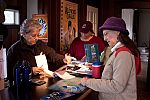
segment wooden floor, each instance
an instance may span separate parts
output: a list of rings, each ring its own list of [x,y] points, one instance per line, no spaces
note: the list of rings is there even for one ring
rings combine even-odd
[[[138,100],[150,100],[150,90],[149,92],[146,88],[146,82],[141,80],[139,80],[137,81],[138,95]]]

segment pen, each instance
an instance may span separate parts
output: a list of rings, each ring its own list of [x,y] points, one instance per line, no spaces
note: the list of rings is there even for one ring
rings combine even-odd
[[[65,88],[72,88],[74,86],[62,86]]]
[[[74,92],[75,93],[80,91],[81,90],[77,87],[79,86],[63,86],[64,88],[70,90],[70,92]]]
[[[79,87],[77,86],[63,86],[64,88],[73,89],[77,89]]]

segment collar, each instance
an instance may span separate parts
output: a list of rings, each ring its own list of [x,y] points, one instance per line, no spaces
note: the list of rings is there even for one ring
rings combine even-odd
[[[25,37],[21,37],[20,39],[21,43],[21,48],[24,49],[32,49],[38,44],[32,45],[31,46],[27,44],[25,39],[23,38]]]
[[[123,46],[124,45],[120,42],[118,42],[111,50],[111,52],[117,51],[115,50],[118,49],[118,48]]]
[[[88,39],[85,39],[81,37],[79,38],[83,41],[89,41],[95,36],[91,35]]]

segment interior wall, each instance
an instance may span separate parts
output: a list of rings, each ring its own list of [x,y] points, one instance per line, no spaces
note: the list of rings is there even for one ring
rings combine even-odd
[[[28,20],[30,18],[32,18],[32,14],[38,14],[38,1],[36,0],[27,0],[27,16]]]
[[[124,20],[126,24],[126,26],[130,34],[129,35],[130,38],[133,39],[133,18],[134,10],[132,9],[122,9],[122,17]]]
[[[141,9],[139,12],[139,27],[138,38],[139,36],[138,41],[138,45],[141,46],[145,46],[149,47],[149,42],[150,28],[150,24],[149,26],[150,20],[150,9]]]

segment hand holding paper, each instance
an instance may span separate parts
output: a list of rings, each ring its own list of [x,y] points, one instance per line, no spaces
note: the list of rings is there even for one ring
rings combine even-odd
[[[72,62],[70,61],[76,61],[78,60],[74,57],[71,57],[70,54],[67,53],[65,54],[64,63],[69,64]]]
[[[40,53],[40,55],[35,56],[36,62],[38,67],[39,67],[43,68],[44,72],[45,72],[53,77],[54,75],[54,72],[53,72],[49,70],[48,71],[48,67],[47,60],[45,54]],[[60,71],[56,72],[55,73],[56,75],[63,79],[70,79],[76,77],[74,76],[73,76],[66,72],[61,73]],[[71,62],[71,57],[69,55],[65,55],[69,58],[66,59],[70,59]]]
[[[48,69],[48,65],[47,60],[45,55],[44,53],[43,55],[41,51],[40,55],[35,56],[36,62],[38,67],[39,67],[43,68],[44,72],[45,72],[53,77],[53,72],[49,70]]]

